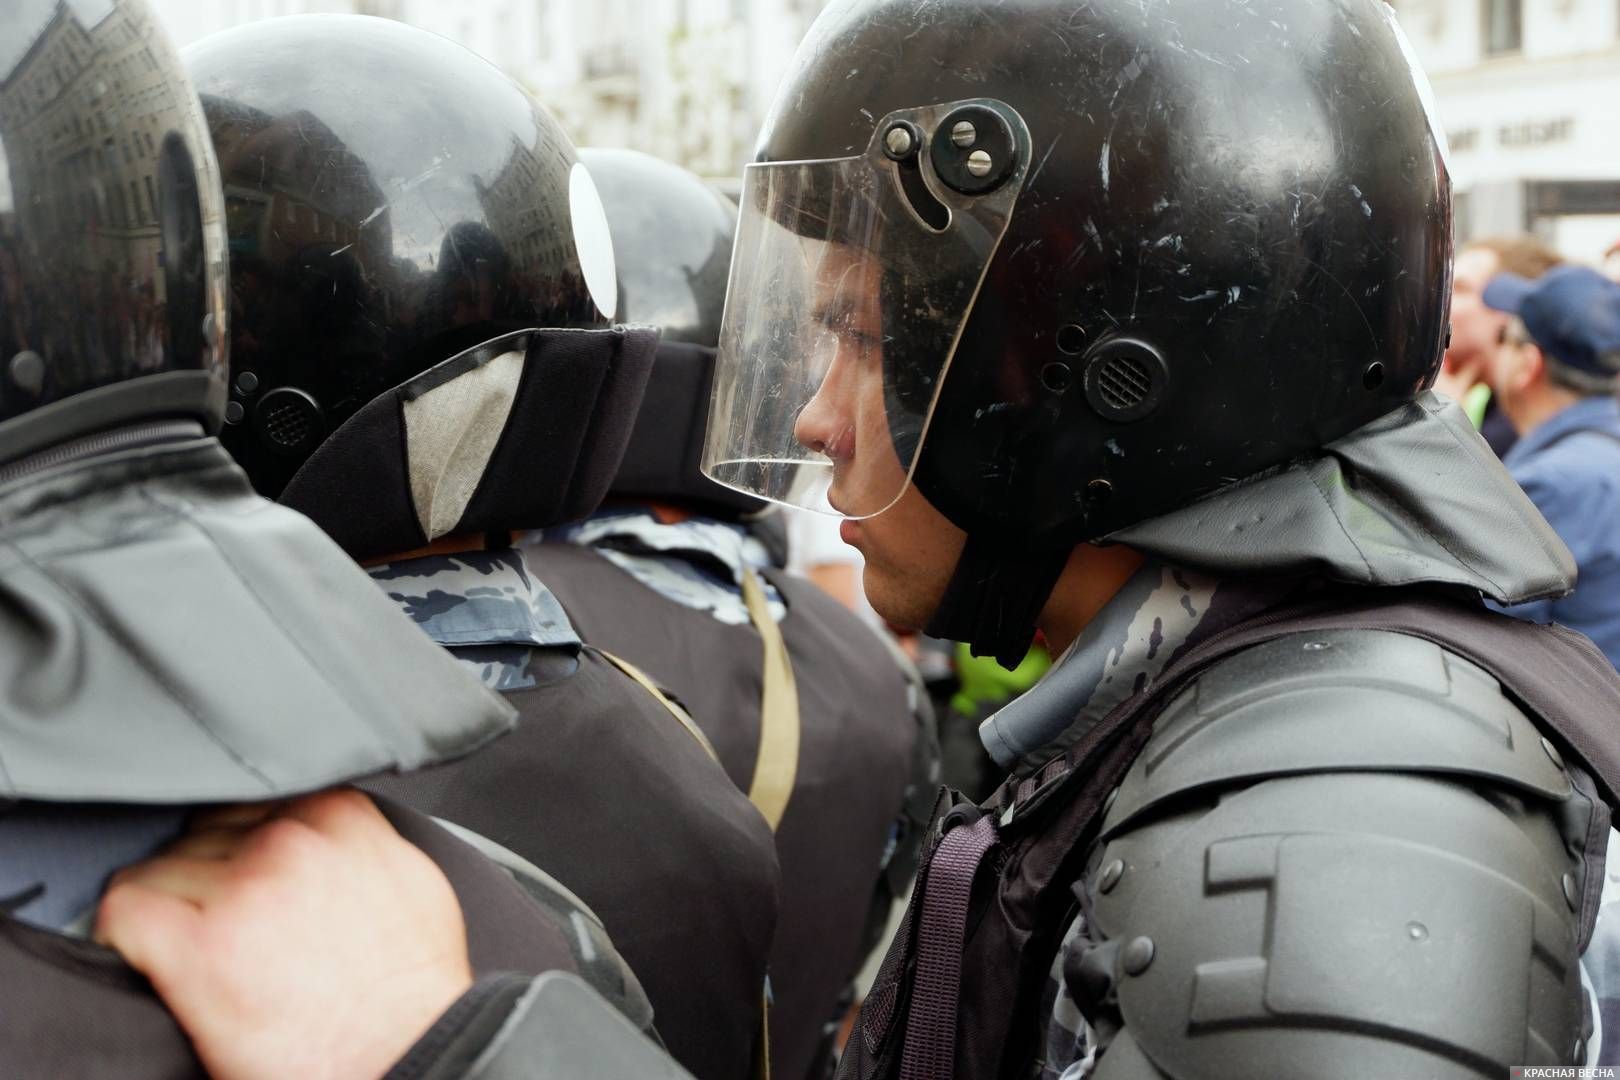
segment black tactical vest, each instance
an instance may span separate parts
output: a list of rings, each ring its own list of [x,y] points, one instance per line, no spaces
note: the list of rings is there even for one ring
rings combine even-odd
[[[1027,1075],[1040,1045],[1043,1022],[1041,996],[1075,898],[1072,892],[1115,790],[1143,748],[1162,709],[1200,674],[1241,651],[1288,634],[1343,629],[1386,631],[1424,639],[1485,669],[1557,745],[1564,757],[1590,771],[1603,802],[1620,806],[1620,741],[1613,726],[1620,713],[1620,676],[1590,641],[1565,628],[1518,621],[1436,588],[1377,589],[1332,587],[1294,604],[1279,606],[1213,635],[1171,662],[1152,685],[1124,701],[1065,751],[1028,776],[1011,778],[981,806],[941,799],[940,816],[931,830],[913,902],[862,1010],[839,1067],[840,1080],[950,1075],[977,1080]],[[1588,844],[1585,880],[1575,885],[1584,943],[1591,933],[1601,890],[1603,843]],[[939,949],[940,929],[957,944]]]
[[[88,940],[71,938],[0,917],[0,1014],[0,1075],[18,1078],[72,1077],[87,1080],[175,1080],[206,1076],[187,1038],[146,981],[112,951]],[[551,970],[576,971],[569,935],[575,932],[548,917],[511,875],[417,813],[379,799],[381,809],[400,833],[430,856],[450,880],[466,919],[468,946],[476,977],[503,971],[536,974]]]
[[[769,829],[700,744],[653,695],[638,687],[599,653],[587,646],[573,663],[540,677],[535,686],[505,695],[521,714],[517,728],[499,742],[456,762],[365,782],[365,787],[472,830],[538,865],[578,895],[599,916],[652,1003],[656,1028],[676,1060],[704,1080],[750,1077],[760,1028],[767,956],[776,924],[778,869]]]
[[[915,864],[915,848],[933,801],[934,736],[917,720],[906,679],[871,629],[809,582],[784,572],[765,571],[789,610],[780,627],[792,665],[800,710],[800,740],[795,784],[775,837],[782,870],[781,912],[770,958],[773,996],[770,1031],[773,1076],[796,1080],[809,1076],[824,1051],[823,1027],[840,1019],[840,1000],[888,915],[890,900],[903,893]],[[726,625],[709,614],[665,597],[590,548],[549,542],[524,549],[528,563],[561,601],[582,637],[634,662],[683,702],[714,745],[725,770],[741,791],[749,789],[760,747],[763,640],[752,624]],[[889,844],[899,847],[889,873],[881,870]],[[916,823],[907,825],[908,790]]]

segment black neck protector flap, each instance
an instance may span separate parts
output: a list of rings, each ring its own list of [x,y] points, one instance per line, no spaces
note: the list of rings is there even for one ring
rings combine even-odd
[[[311,517],[354,558],[365,559],[419,548],[441,535],[546,527],[590,515],[605,495],[629,440],[655,351],[657,331],[642,327],[617,327],[610,330],[534,329],[501,336],[451,358],[377,397],[354,414],[311,455],[281,494],[280,502]],[[429,516],[413,493],[413,473],[424,464],[411,459],[407,413],[427,395],[515,353],[522,353],[521,368],[502,427],[463,506],[432,536],[422,522]]]
[[[702,345],[675,341],[660,342],[642,408],[609,494],[629,499],[665,501],[702,510],[714,516],[733,520],[764,510],[768,503],[713,482],[701,473],[701,460],[713,381],[716,349]]]
[[[1013,550],[986,539],[970,535],[940,604],[924,631],[931,636],[968,643],[973,656],[992,656],[1004,667],[1011,671],[1024,659],[1033,640],[1036,621],[1069,558],[1070,549]]]

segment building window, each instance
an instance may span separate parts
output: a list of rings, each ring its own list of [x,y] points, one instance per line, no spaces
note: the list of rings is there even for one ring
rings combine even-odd
[[[132,179],[128,182],[130,195],[134,210],[132,218],[132,224],[140,224],[141,218],[140,193],[136,181]]]
[[[1491,56],[1517,52],[1522,48],[1523,25],[1522,0],[1483,0],[1485,55]]]

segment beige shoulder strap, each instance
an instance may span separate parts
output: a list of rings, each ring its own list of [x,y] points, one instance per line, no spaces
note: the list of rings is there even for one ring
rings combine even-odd
[[[711,757],[718,761],[718,756],[712,744],[683,707],[664,692],[641,670],[629,662],[596,646],[589,647],[606,659],[650,694],[694,737]]]
[[[791,661],[779,626],[772,617],[760,581],[751,569],[745,567],[742,579],[742,593],[751,619],[763,643],[762,693],[760,739],[754,774],[748,792],[749,799],[760,811],[774,832],[778,827],[792,793],[796,777],[801,735],[799,704]]]

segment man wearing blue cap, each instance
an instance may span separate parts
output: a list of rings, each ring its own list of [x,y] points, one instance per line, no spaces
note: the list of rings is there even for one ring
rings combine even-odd
[[[1562,623],[1586,634],[1620,667],[1620,408],[1615,400],[1616,375],[1620,370],[1620,286],[1588,268],[1565,265],[1534,281],[1504,273],[1493,278],[1483,292],[1486,305],[1515,317],[1503,328],[1501,344],[1487,367],[1487,379],[1521,438],[1503,462],[1575,556],[1579,572],[1577,587],[1568,597],[1514,606],[1510,613],[1533,621]]]

